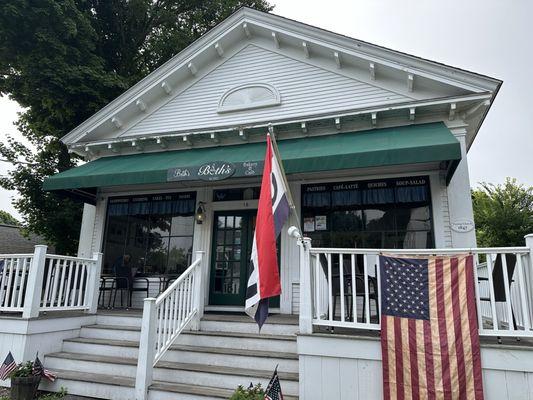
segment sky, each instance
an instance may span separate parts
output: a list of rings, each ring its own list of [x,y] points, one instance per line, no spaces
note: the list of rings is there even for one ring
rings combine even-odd
[[[275,6],[274,13],[362,40],[503,80],[503,85],[468,154],[471,183],[474,187],[480,182],[502,183],[506,177],[514,177],[524,184],[533,185],[533,169],[530,164],[533,154],[533,109],[530,97],[533,92],[533,81],[531,74],[533,59],[533,30],[530,19],[533,14],[533,2],[529,0],[449,0],[443,1],[427,0],[314,0],[270,0]],[[13,124],[21,107],[4,97],[0,99],[0,140],[6,141],[6,134],[19,135]],[[0,210],[6,210],[19,217],[11,204],[12,198],[17,194],[0,189]],[[0,175],[5,175],[10,165],[0,161]]]

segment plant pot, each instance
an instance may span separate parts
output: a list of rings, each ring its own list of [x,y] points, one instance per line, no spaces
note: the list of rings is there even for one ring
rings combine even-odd
[[[36,394],[41,378],[41,376],[31,376],[27,377],[15,377],[11,378],[11,400],[33,400]]]

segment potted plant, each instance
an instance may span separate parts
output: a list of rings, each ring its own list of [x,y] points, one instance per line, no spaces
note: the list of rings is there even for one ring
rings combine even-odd
[[[11,379],[11,400],[31,400],[35,397],[41,378],[41,374],[34,375],[33,368],[33,361],[26,361],[28,362],[19,364],[15,370],[13,370],[9,376]]]
[[[243,386],[239,385],[229,400],[264,400],[265,396],[264,390],[262,388],[260,383],[254,386],[251,384],[246,390]]]

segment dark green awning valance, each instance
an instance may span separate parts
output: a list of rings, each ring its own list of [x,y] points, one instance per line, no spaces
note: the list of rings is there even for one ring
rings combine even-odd
[[[287,174],[313,172],[419,163],[448,161],[450,172],[461,158],[460,143],[443,123],[433,123],[320,136],[277,141]],[[246,176],[241,167],[251,161],[263,161],[265,150],[265,143],[246,143],[237,145],[136,154],[101,158],[47,178],[44,183],[44,190],[55,190],[93,188],[111,186],[148,184],[169,182],[169,170],[180,168],[194,168],[210,162],[217,161],[240,165],[243,173],[239,175],[239,167],[233,176]]]

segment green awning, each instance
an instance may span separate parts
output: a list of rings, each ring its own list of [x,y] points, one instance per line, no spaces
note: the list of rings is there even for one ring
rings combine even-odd
[[[282,140],[278,141],[279,151],[287,174],[325,171],[419,163],[448,162],[449,170],[453,170],[461,156],[460,143],[443,123],[432,123],[391,128],[377,129],[324,136]],[[265,152],[265,143],[246,143],[237,145],[136,154],[101,158],[44,179],[44,190],[56,190],[107,187],[108,186],[164,183],[169,181],[168,174],[170,169],[198,167],[208,162],[219,161],[236,164],[263,160]]]

